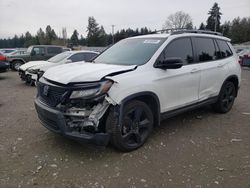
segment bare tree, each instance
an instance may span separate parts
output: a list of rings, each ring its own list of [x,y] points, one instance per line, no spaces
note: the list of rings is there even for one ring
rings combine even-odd
[[[186,28],[188,27],[189,28],[192,23],[192,19],[190,15],[184,12],[180,11],[177,12],[173,14],[169,15],[163,26],[163,29],[171,29]]]
[[[62,35],[64,43],[65,46],[66,44],[67,38],[67,34],[66,27],[63,27],[62,30]]]

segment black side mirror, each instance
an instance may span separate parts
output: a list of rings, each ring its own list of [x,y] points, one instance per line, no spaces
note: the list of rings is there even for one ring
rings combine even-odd
[[[176,69],[181,68],[184,64],[184,63],[181,58],[169,58],[167,59],[166,59],[162,61],[158,61],[155,65],[154,67],[156,68],[165,69]]]

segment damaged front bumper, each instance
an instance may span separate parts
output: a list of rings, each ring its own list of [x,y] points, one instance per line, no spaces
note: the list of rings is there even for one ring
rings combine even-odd
[[[102,117],[108,108],[109,104],[106,100],[101,104],[98,104],[92,111],[88,110],[74,108],[68,109],[64,112],[56,108],[52,108],[48,106],[41,101],[37,98],[35,101],[35,106],[40,120],[42,124],[48,129],[56,133],[58,133],[75,140],[81,142],[98,145],[99,146],[106,146],[109,142],[110,135],[104,132],[98,131],[99,121]],[[88,127],[94,128],[88,132]]]
[[[26,75],[24,70],[19,69],[19,74],[20,78],[22,81],[26,81]]]
[[[25,76],[26,74],[26,82],[32,85],[35,85],[36,82],[38,77],[37,78],[37,74],[33,74],[26,71]]]

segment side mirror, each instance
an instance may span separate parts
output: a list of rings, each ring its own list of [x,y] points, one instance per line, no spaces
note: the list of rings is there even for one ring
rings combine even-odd
[[[162,61],[158,61],[154,67],[156,68],[165,69],[176,69],[181,68],[184,64],[184,63],[181,58],[170,58],[166,59]]]
[[[72,60],[68,59],[64,62],[67,63],[72,63]]]

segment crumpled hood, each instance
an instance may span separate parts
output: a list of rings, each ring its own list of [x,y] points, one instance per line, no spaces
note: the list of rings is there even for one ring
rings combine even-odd
[[[80,63],[76,63],[66,64],[62,65],[51,68],[44,73],[43,77],[52,81],[53,81],[64,84],[72,83],[77,82],[87,82],[98,81],[107,75],[118,72],[122,71],[127,71],[135,69],[136,65],[124,66],[119,65],[103,64],[88,63],[84,63],[78,62]]]
[[[62,63],[55,63],[47,62],[47,63],[36,65],[33,66],[27,69],[39,69],[40,71],[44,71],[44,72],[48,70],[50,68],[56,66],[62,65]]]
[[[21,68],[18,69],[22,69],[20,70],[26,71],[26,70],[35,66],[45,65],[49,63],[48,61],[31,61],[27,63],[26,63],[19,67]]]

